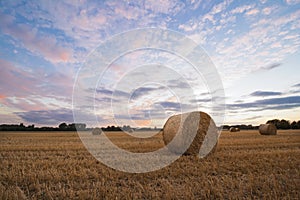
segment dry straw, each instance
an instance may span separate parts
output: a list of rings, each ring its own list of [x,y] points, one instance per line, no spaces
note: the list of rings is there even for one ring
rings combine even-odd
[[[267,124],[261,124],[259,127],[259,133],[262,135],[276,135],[277,133],[277,129],[275,125],[271,123]]]
[[[218,138],[219,134],[218,130],[214,122],[211,117],[207,114],[203,112],[191,112],[172,116],[168,119],[163,128],[162,135],[163,133],[163,139],[165,144],[171,152],[176,153],[183,153],[186,155],[198,155],[200,151],[200,158],[201,156],[201,152],[206,155],[215,151]],[[209,133],[208,137],[205,136]],[[188,143],[190,145],[188,148]]]

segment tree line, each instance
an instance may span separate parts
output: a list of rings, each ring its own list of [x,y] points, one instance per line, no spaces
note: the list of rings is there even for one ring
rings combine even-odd
[[[278,129],[300,129],[300,120],[296,122],[297,121],[294,121],[290,123],[290,121],[282,119],[283,120],[276,119],[272,119],[274,120],[268,120],[267,123],[273,123],[277,128]]]
[[[58,127],[35,127],[35,124],[26,126],[22,123],[18,124],[1,124],[0,127],[0,131],[77,131],[75,130],[84,131],[88,131],[94,129],[92,128],[87,128],[86,124],[82,123],[74,123],[68,124],[64,122],[58,125]],[[155,130],[159,130],[155,127],[154,129],[149,127],[140,128],[140,129],[133,128],[128,125],[120,126],[122,127],[118,126],[111,125],[111,126],[102,127],[100,128],[104,131],[127,131],[132,132],[133,130],[148,131]]]
[[[35,127],[35,125],[34,124],[26,126],[22,123],[18,124],[1,124],[0,127],[0,131],[77,131],[75,130],[86,131],[94,129],[92,128],[87,128],[86,124],[82,123],[74,123],[68,124],[64,122],[60,124],[59,123],[58,127]],[[277,128],[278,129],[300,129],[300,120],[298,121],[293,121],[291,122],[287,120],[283,119],[282,120],[276,119],[272,119],[274,120],[269,120],[265,123],[273,123]],[[102,127],[100,128],[104,131],[128,131],[130,132],[134,130],[147,131],[155,130],[159,130],[160,129],[147,127],[136,129],[138,128],[133,128],[128,125],[121,126],[123,127],[111,125],[113,126]],[[234,126],[227,125],[223,125],[223,129],[228,129],[231,127],[239,128],[241,130],[253,130],[258,129],[259,126],[255,126],[242,124],[240,125],[232,125]]]
[[[281,120],[277,119],[267,120],[266,124],[271,123],[275,125],[277,129],[285,129],[283,130],[290,129],[300,129],[300,119],[299,121],[295,121],[289,122],[291,121],[283,119]],[[243,125],[231,125],[233,126],[227,125],[223,125],[223,129],[225,129],[227,130],[232,127],[239,128],[241,130],[254,130],[259,128],[259,126],[246,125],[242,124]]]
[[[0,127],[0,131],[71,131],[82,130],[86,130],[86,124],[82,123],[72,123],[70,124],[62,123],[57,127],[35,127],[35,125],[34,124],[26,126],[22,123],[18,124],[1,124]]]

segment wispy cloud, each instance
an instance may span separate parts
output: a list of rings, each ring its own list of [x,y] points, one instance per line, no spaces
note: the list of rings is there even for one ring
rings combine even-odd
[[[170,102],[164,101],[166,102],[159,102],[158,104],[162,106],[163,108],[175,111],[180,111],[182,106],[181,103],[174,102]]]
[[[25,71],[19,68],[18,68],[12,63],[2,59],[0,59],[0,86],[1,84],[0,93],[1,93],[6,96],[15,96],[15,95],[19,96],[28,95],[32,93],[33,91],[33,87],[38,84],[37,78],[32,74]]]
[[[208,103],[212,101],[212,99],[208,98],[205,98],[201,99],[194,99],[190,100],[190,103]]]
[[[258,111],[259,110],[280,110],[292,108],[296,108],[300,107],[300,96],[290,96],[288,97],[273,98],[267,99],[257,100],[253,102],[245,103],[228,104],[227,107],[230,109],[254,109]]]
[[[150,92],[155,91],[163,89],[163,87],[156,88],[152,87],[141,87],[139,88],[132,93],[131,98],[136,99],[144,95],[149,95],[149,93],[152,93]]]
[[[72,87],[73,81],[72,74],[63,74],[58,71],[54,73],[45,74],[45,72],[36,70],[37,71],[30,71],[21,66],[17,66],[17,64],[10,62],[6,60],[0,59],[0,78],[1,76],[0,83],[1,84],[0,93],[1,93],[7,96],[13,96],[17,97],[24,96],[36,95],[49,96],[57,96],[58,98],[62,96],[70,96],[72,91]]]
[[[255,5],[253,4],[251,5],[243,5],[239,7],[237,7],[231,10],[230,13],[233,14],[237,14],[244,13],[244,12],[249,10],[253,8]]]
[[[252,72],[260,70],[270,70],[280,66],[283,60],[286,56],[294,53],[299,49],[300,39],[299,34],[295,30],[299,30],[299,26],[294,25],[295,20],[300,20],[299,11],[295,10],[283,13],[284,7],[277,4],[270,6],[253,3],[246,5],[241,4],[235,7],[232,3],[224,7],[220,13],[216,13],[212,10],[203,16],[194,18],[178,26],[179,30],[186,31],[194,39],[204,45],[205,49],[212,49],[211,56],[223,78],[225,85],[229,85],[235,80],[247,75]],[[293,30],[285,31],[288,26],[296,27]],[[222,38],[212,36],[219,34],[225,33]],[[240,24],[244,24],[243,29],[236,29]],[[272,17],[267,16],[272,13]],[[213,25],[209,24],[210,21]]]
[[[246,118],[243,120],[249,121],[261,118],[263,116],[256,116],[252,117]]]
[[[19,112],[15,112],[16,115],[28,123],[32,123],[40,125],[57,125],[57,126],[62,122],[73,123],[74,121],[73,114],[73,110],[69,109],[57,109],[51,110],[47,109],[49,110],[39,110],[33,111]],[[94,122],[95,118],[95,115],[93,114],[84,113],[83,111],[76,111],[78,115],[80,113],[81,117],[85,119],[85,123],[89,124],[89,122]],[[100,117],[102,116],[97,116],[99,121],[104,120]]]
[[[255,15],[259,13],[260,11],[257,9],[251,9],[253,10],[249,10],[248,12],[244,13],[249,16]]]
[[[149,0],[144,2],[145,4],[145,8],[148,9],[152,10],[155,13],[161,13],[166,14],[171,13],[175,14],[174,13],[178,12],[178,10],[182,9],[183,6],[184,8],[184,4],[182,2],[171,0]]]
[[[16,114],[24,120],[29,123],[34,123],[44,125],[57,125],[61,123],[62,122],[73,122],[73,117],[72,110],[64,109],[60,109],[62,110],[40,110],[36,111],[18,112],[14,113]]]
[[[0,59],[0,86],[1,84],[0,91],[1,96],[6,98],[0,98],[0,102],[6,109],[18,111],[33,111],[41,109],[52,109],[64,107],[71,107],[72,77],[57,72],[54,74],[45,75],[43,72],[35,71],[29,71],[8,61]]]
[[[100,89],[96,89],[96,92],[99,94],[110,96],[123,97],[129,97],[130,95],[129,93],[119,90],[115,89],[117,90],[112,90],[104,88],[98,88]]]
[[[300,2],[300,0],[286,0],[285,2],[290,5],[299,4]]]
[[[283,94],[281,92],[267,91],[256,91],[250,94],[252,96],[277,96]]]
[[[292,94],[296,94],[300,93],[300,83],[294,85],[292,85],[290,90],[289,93]]]
[[[300,83],[296,84],[291,87],[300,87]]]
[[[270,70],[281,66],[283,64],[279,63],[276,63],[272,64],[268,66],[263,67],[262,69],[265,70]]]

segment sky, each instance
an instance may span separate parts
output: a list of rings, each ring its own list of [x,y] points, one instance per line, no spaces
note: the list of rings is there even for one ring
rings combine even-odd
[[[83,121],[93,127],[95,119],[99,126],[128,124],[132,126],[153,126],[161,127],[169,116],[184,111],[202,110],[213,116],[219,116],[222,109],[217,107],[218,98],[225,100],[224,121],[217,119],[218,123],[231,124],[250,124],[257,125],[271,119],[300,120],[300,0],[214,1],[194,0],[184,1],[162,0],[132,1],[87,1],[83,0],[45,1],[0,1],[0,123],[15,123],[34,124],[38,126],[57,126],[62,122],[69,123]],[[205,70],[199,74],[182,55],[190,46],[193,52],[196,47],[192,44],[196,44],[203,49],[196,53]],[[177,52],[169,52],[162,49],[133,49],[134,45],[144,44],[147,39],[147,45],[165,44],[168,38],[173,41],[171,45],[184,48],[174,48]],[[142,30],[148,28],[171,31],[166,38]],[[104,69],[98,62],[102,55],[107,57],[116,56]],[[215,70],[217,75],[212,79],[206,70]],[[132,50],[121,55],[116,55],[121,48]],[[131,30],[140,30],[141,34],[130,36]],[[217,87],[225,93],[218,93],[212,89]],[[177,34],[187,38],[181,41]],[[148,34],[154,37],[149,40]]]

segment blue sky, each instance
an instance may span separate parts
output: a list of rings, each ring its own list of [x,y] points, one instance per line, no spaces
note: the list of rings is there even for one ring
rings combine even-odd
[[[42,125],[57,125],[62,121],[73,122],[72,105],[73,84],[77,73],[93,50],[112,36],[134,29],[150,27],[173,30],[185,35],[202,46],[218,70],[224,87],[226,104],[225,124],[259,124],[275,118],[294,120],[300,119],[300,15],[300,0],[218,1],[183,1],[161,0],[137,1],[77,1],[0,1],[0,123],[20,123]],[[188,110],[199,109],[209,113],[212,105],[211,96],[204,85],[173,78],[163,86],[138,75],[133,82],[122,78],[117,91],[112,91],[109,83],[116,81],[119,76],[125,76],[126,66],[139,65],[145,61],[154,62],[157,56],[162,60],[170,56],[163,53],[157,55],[151,51],[137,52],[116,60],[98,86],[96,95],[89,96],[92,101],[97,101],[96,112],[100,125],[112,124],[110,113],[113,93],[120,99],[127,97],[126,86],[137,82],[142,83],[130,94],[132,98],[127,103],[126,112],[130,111],[131,121],[120,111],[115,111],[120,117],[120,122],[138,126],[161,126],[167,117],[180,111],[178,100],[169,89],[173,87],[189,94],[187,83],[192,87],[199,87],[193,99],[183,96],[182,106]],[[172,64],[176,67],[181,61],[174,59]],[[155,69],[153,65],[145,65],[144,69]],[[115,102],[118,108],[125,105],[121,102]],[[83,111],[82,115],[88,118],[90,114]],[[161,81],[166,76],[162,72]]]

